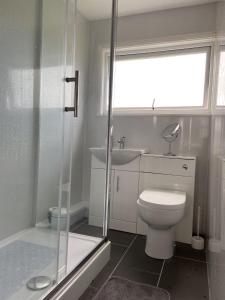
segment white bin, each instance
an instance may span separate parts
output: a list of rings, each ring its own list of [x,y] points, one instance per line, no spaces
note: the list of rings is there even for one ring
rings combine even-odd
[[[53,207],[49,209],[49,219],[52,230],[53,229],[57,230],[58,226],[58,218],[60,211],[58,207]],[[67,209],[65,208],[61,208],[60,221],[60,230],[66,230],[67,224]]]
[[[70,226],[72,226],[80,221],[86,217],[87,210],[87,206],[85,202],[81,202],[74,205],[72,205],[69,212],[70,216]],[[49,209],[48,217],[51,228],[57,230],[58,222],[59,208],[57,207],[53,207]],[[67,209],[65,208],[61,208],[60,223],[60,230],[66,230],[67,222]]]

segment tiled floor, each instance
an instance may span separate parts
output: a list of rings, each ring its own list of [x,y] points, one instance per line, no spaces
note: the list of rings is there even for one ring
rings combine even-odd
[[[166,260],[160,260],[151,258],[146,255],[144,251],[145,245],[145,237],[128,233],[111,230],[109,232],[109,238],[112,242],[111,255],[110,261],[101,272],[94,280],[89,287],[80,300],[91,300],[97,292],[110,277],[115,275],[129,279],[138,282],[145,283],[163,288],[170,292],[171,300],[204,300],[209,299],[208,293],[207,274],[207,266],[204,251],[193,250],[189,245],[177,243],[175,255],[172,259]],[[102,235],[98,228],[85,224],[74,231],[79,233],[97,236]]]

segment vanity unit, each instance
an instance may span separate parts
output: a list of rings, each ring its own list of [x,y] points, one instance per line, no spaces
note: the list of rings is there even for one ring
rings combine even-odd
[[[139,156],[127,164],[119,165],[112,165],[111,190],[110,217],[110,228],[118,230],[136,233],[137,213],[137,205],[136,203],[138,198],[140,169],[140,154]],[[101,226],[102,222],[104,197],[104,192],[105,164],[93,155],[92,156],[91,181],[90,203],[89,210],[89,224],[97,226]]]
[[[176,226],[176,240],[185,243],[191,243],[193,220],[194,194],[195,174],[196,159],[194,157],[168,156],[148,154],[141,154],[128,163],[117,165],[113,163],[112,168],[111,197],[110,212],[110,228],[118,230],[141,234],[146,234],[147,226],[139,217],[137,211],[137,200],[142,191],[149,189],[159,189],[174,190],[186,192],[187,198],[184,217],[180,223]],[[92,157],[91,180],[91,186],[89,214],[89,225],[101,226],[102,222],[104,197],[104,188],[103,184],[105,175],[105,164],[101,158],[93,153]]]

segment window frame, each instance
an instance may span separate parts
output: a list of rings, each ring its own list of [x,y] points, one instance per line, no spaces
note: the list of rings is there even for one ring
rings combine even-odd
[[[217,39],[219,40],[215,43],[214,66],[214,75],[213,94],[213,99],[214,101],[212,103],[212,114],[215,115],[224,115],[225,113],[225,105],[217,105],[218,90],[219,78],[219,66],[220,62],[221,52],[225,50],[225,40],[223,39]]]
[[[125,47],[117,47],[116,55],[116,59],[121,59],[129,57],[139,57],[148,55],[149,57],[156,56],[154,57],[173,55],[179,53],[197,53],[202,52],[202,49],[205,49],[207,54],[206,69],[205,77],[204,98],[203,106],[175,107],[158,107],[157,109],[157,104],[154,110],[150,107],[144,108],[113,108],[113,114],[116,115],[191,115],[209,115],[211,111],[211,104],[210,100],[212,92],[211,90],[212,72],[212,63],[214,51],[214,43],[212,39],[213,38],[202,41],[195,42],[191,41],[184,41],[164,44],[162,43],[142,45],[131,46]],[[104,103],[103,99],[107,99],[103,96],[107,94],[107,71],[108,51],[105,49],[103,56],[103,80],[101,108],[101,114],[105,114],[106,112],[107,103]]]

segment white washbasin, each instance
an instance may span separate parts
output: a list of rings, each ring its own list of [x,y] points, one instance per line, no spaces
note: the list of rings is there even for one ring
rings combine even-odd
[[[112,151],[112,165],[121,165],[126,164],[130,162],[140,155],[145,153],[148,151],[145,149],[138,149],[134,148],[134,149],[129,148],[121,149],[113,148]],[[98,148],[90,148],[90,150],[97,159],[104,163],[106,162],[106,148],[100,147]]]

